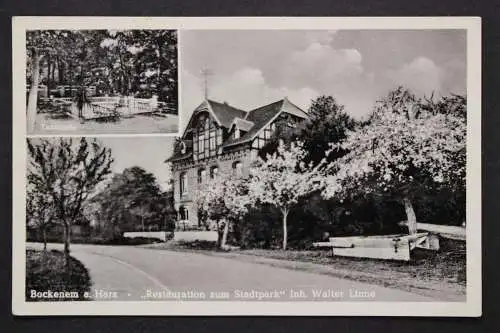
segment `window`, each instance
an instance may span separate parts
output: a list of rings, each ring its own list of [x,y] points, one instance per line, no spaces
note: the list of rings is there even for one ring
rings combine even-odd
[[[264,138],[265,140],[269,140],[270,139],[272,134],[271,131],[272,131],[270,127],[268,127],[264,129]]]
[[[241,162],[239,161],[233,163],[233,172],[237,175],[241,175],[242,173],[242,167],[243,167]]]
[[[236,139],[240,138],[240,130],[237,128],[235,128],[234,134],[234,138]]]
[[[209,136],[210,134],[209,146],[210,144],[210,156],[215,156],[216,154],[216,147],[217,149],[216,142],[216,132],[215,130],[211,130]]]
[[[184,171],[184,173],[181,173],[180,178],[180,194],[181,196],[187,193],[187,175]]]
[[[206,178],[206,170],[204,169],[200,169],[198,172],[198,183],[200,183],[200,184],[205,182]]]
[[[201,134],[198,138],[198,149],[201,155],[202,153],[203,155],[205,148],[205,139],[204,134]]]
[[[217,166],[213,166],[210,170],[210,178],[213,179],[216,177],[217,177],[218,173],[218,168]]]
[[[186,154],[186,146],[185,142],[181,142],[180,145],[181,150],[181,154]]]
[[[223,132],[222,134],[222,129],[218,128],[220,129],[217,129],[217,145],[221,145],[222,143],[223,138],[222,136]]]
[[[198,154],[198,138],[196,134],[194,135],[193,144],[193,153],[196,157]]]

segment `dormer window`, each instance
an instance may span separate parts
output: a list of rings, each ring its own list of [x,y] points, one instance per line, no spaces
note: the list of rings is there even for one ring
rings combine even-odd
[[[240,130],[237,128],[235,128],[234,133],[234,138],[236,139],[240,138]]]

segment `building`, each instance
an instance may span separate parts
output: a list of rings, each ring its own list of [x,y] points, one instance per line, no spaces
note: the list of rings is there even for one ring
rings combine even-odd
[[[308,117],[308,114],[285,98],[278,101],[250,111],[241,110],[226,103],[221,103],[210,100],[205,100],[194,110],[183,134],[174,147],[174,153],[166,162],[171,163],[172,173],[174,181],[174,192],[175,208],[178,213],[178,227],[188,226],[193,227],[200,226],[197,209],[193,201],[195,194],[199,187],[208,177],[213,178],[219,174],[232,172],[245,175],[251,163],[258,156],[258,152],[270,138],[277,126],[292,126]]]

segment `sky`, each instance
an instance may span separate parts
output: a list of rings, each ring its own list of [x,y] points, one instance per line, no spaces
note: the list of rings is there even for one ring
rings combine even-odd
[[[433,91],[436,96],[452,94],[466,94],[466,34],[464,30],[363,30],[315,31],[293,30],[284,31],[272,30],[189,30],[180,32],[181,90],[182,105],[181,109],[182,125],[186,124],[190,114],[203,100],[204,92],[202,69],[207,67],[213,74],[208,77],[209,98],[219,101],[225,101],[236,107],[251,109],[287,97],[294,103],[306,110],[311,100],[322,94],[331,95],[344,105],[347,112],[358,119],[369,114],[375,101],[385,96],[390,90],[402,85],[412,89],[416,94],[429,96]]]
[[[464,31],[448,30],[378,31],[374,30],[328,31],[184,31],[180,32],[181,117],[184,126],[191,113],[202,101],[204,92],[202,69],[207,67],[214,73],[209,78],[209,98],[248,110],[287,97],[296,104],[306,110],[311,99],[323,94],[334,96],[353,117],[360,118],[369,113],[375,101],[399,85],[405,85],[418,94],[430,95],[433,91],[438,95],[466,93],[466,40]],[[170,169],[164,161],[172,154],[173,137],[99,138],[111,150],[115,161],[112,171],[121,172],[125,168],[137,165],[155,174],[162,189],[167,189],[170,178]]]
[[[168,183],[171,177],[170,168],[168,164],[163,162],[173,153],[173,147],[174,137],[164,137],[102,137],[98,139],[107,147],[111,149],[111,153],[114,160],[112,166],[113,172],[120,173],[126,168],[134,166],[139,166],[152,173],[156,176],[159,185],[164,191],[169,188]]]

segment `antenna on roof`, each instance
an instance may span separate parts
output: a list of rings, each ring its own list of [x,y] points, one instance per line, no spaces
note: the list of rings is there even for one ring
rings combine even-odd
[[[204,79],[204,96],[205,100],[208,99],[208,77],[211,75],[213,75],[213,72],[208,68],[206,67],[201,70],[201,74],[203,75]]]

